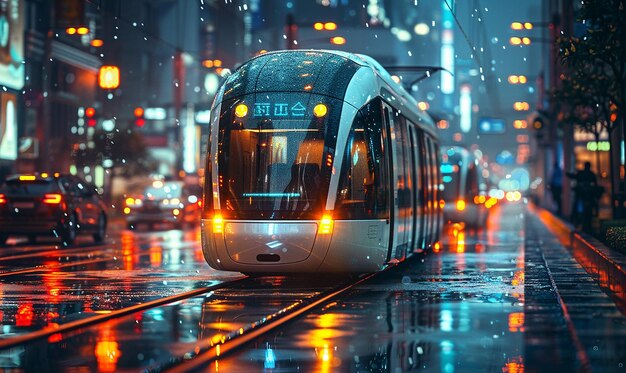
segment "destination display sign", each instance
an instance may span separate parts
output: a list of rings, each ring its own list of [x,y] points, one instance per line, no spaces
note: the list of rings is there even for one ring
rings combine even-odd
[[[293,104],[282,102],[277,102],[273,103],[269,102],[255,102],[253,105],[253,110],[252,117],[304,117],[307,110],[306,106],[302,102],[298,101]]]

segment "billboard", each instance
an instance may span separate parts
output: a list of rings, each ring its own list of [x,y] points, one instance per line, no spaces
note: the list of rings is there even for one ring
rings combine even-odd
[[[0,159],[11,160],[17,159],[17,100],[15,94],[5,93],[0,93]]]
[[[0,84],[16,90],[21,90],[24,85],[24,72],[25,68],[23,63],[24,57],[24,0],[0,0]]]

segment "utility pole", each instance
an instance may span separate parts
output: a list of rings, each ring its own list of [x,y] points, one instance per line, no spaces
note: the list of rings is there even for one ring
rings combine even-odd
[[[182,169],[182,158],[180,150],[181,150],[181,118],[182,106],[184,98],[185,71],[182,53],[183,53],[179,45],[175,51],[173,69],[174,67],[174,91],[173,97],[174,111],[173,136],[174,148],[176,156],[175,166],[175,177],[178,178],[179,171]]]
[[[297,37],[298,27],[295,22],[293,14],[289,13],[286,19],[286,28],[285,32],[286,38],[286,49],[297,49]]]
[[[562,191],[563,211],[564,216],[568,217],[571,213],[572,201],[572,191],[568,184],[564,181],[570,179],[566,177],[566,172],[570,172],[575,171],[575,167],[576,161],[574,155],[574,130],[572,125],[563,126],[563,132],[562,136],[563,142],[563,148],[562,152],[563,156],[563,187]],[[554,42],[556,42],[556,37],[560,34],[559,30],[566,36],[571,36],[573,29],[573,5],[571,0],[564,0],[561,4],[559,24],[554,26],[553,31]],[[558,62],[558,47],[554,43],[554,59],[553,63],[554,69],[554,73],[551,79],[553,83],[553,88],[556,88],[559,83],[559,77],[562,72],[561,66]],[[555,148],[554,151],[556,154],[556,141],[551,145]],[[554,135],[556,139],[556,128],[550,130],[555,131]],[[559,115],[555,111],[552,115]],[[550,136],[553,135],[551,131]]]

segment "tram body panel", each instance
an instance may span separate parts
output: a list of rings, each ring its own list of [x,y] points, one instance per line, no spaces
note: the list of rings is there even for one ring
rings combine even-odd
[[[294,223],[283,222],[271,223],[251,223],[224,221],[224,233],[216,233],[211,219],[204,219],[202,226],[203,250],[205,258],[211,267],[221,270],[239,271],[247,273],[264,272],[296,273],[301,272],[308,272],[319,267],[327,254],[331,236],[316,236],[318,223],[309,221]],[[313,238],[302,242],[305,235],[297,235],[297,231],[301,233],[305,230],[309,235],[313,229]],[[241,234],[242,230],[247,234]],[[276,226],[270,227],[272,223]]]
[[[247,264],[257,264],[261,262],[274,263],[294,263],[307,259],[311,253],[315,241],[318,225],[314,222],[281,222],[277,223],[269,222],[243,221],[225,221],[224,226],[224,240],[226,249],[230,258],[238,263]]]
[[[334,230],[330,247],[319,270],[322,272],[374,272],[383,269],[387,261],[387,257],[390,226],[386,220],[338,220],[334,222]]]

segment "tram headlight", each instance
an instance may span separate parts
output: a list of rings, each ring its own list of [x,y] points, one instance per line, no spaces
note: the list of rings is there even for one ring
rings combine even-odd
[[[319,103],[314,107],[313,112],[316,117],[321,118],[319,117],[324,117],[327,113],[328,110],[326,105],[321,103]]]
[[[224,223],[221,214],[217,213],[214,214],[212,222],[213,226],[213,233],[223,234],[224,230]]]
[[[320,222],[318,230],[318,234],[323,235],[332,234],[333,230],[333,222],[332,218],[333,217],[328,214],[324,214]]]
[[[248,108],[246,104],[240,103],[235,108],[235,116],[239,118],[242,118],[246,116],[248,112]]]

